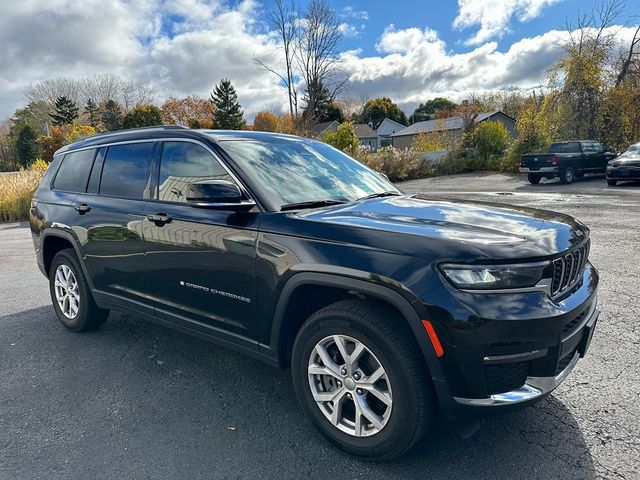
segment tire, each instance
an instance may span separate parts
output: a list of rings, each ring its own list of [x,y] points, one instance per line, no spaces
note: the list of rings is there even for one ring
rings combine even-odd
[[[78,332],[96,329],[105,322],[109,314],[109,310],[99,308],[95,303],[81,267],[73,249],[60,250],[54,257],[49,272],[50,293],[53,305],[59,320],[67,329]]]
[[[403,318],[386,305],[360,300],[345,300],[321,309],[309,318],[301,328],[294,343],[292,362],[292,373],[295,390],[302,407],[320,432],[333,443],[346,452],[373,460],[386,461],[404,454],[424,435],[431,423],[437,407],[429,374],[417,344]],[[347,363],[340,353],[336,338],[341,341],[347,352],[354,352],[358,343],[364,346],[363,352],[354,364],[354,371],[342,372],[341,367]],[[340,412],[340,419],[335,423],[330,420],[335,405],[333,401],[315,402],[313,388],[316,394],[342,392],[339,402],[343,406]],[[357,434],[355,399],[377,414],[378,425],[361,414],[361,431]],[[383,377],[373,384],[382,397],[357,387],[379,370],[378,366],[383,367]],[[330,368],[321,360],[317,345],[325,347],[324,352],[330,356]],[[332,373],[312,374],[309,368]],[[378,400],[384,397],[390,405]]]
[[[617,180],[607,179],[607,185],[610,186],[616,186],[617,184]]]
[[[541,180],[541,175],[532,173],[529,173],[528,175],[528,179],[529,183],[534,184],[539,184]]]
[[[559,178],[560,176],[560,182],[563,184],[572,184],[576,177],[575,171],[572,167],[568,166],[570,167],[566,167],[560,171]]]

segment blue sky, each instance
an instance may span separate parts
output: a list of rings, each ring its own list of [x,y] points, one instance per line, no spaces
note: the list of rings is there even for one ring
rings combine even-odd
[[[154,101],[160,105],[168,96],[209,96],[210,90],[223,78],[231,78],[249,122],[258,111],[284,112],[287,98],[277,78],[257,66],[256,59],[277,68],[281,58],[275,37],[263,19],[273,0],[43,0],[1,0],[0,34],[0,120],[25,103],[25,87],[61,77],[79,80],[102,74],[114,74],[153,87]],[[440,2],[411,0],[329,0],[347,33],[342,43],[341,68],[349,80],[342,95],[345,100],[389,96],[409,115],[419,103],[441,95],[459,101],[470,95],[512,87],[530,90],[545,88],[549,70],[560,57],[559,44],[566,40],[565,21],[576,19],[579,10],[589,11],[598,0],[449,0]],[[612,29],[621,48],[631,38],[640,13],[640,4],[630,2]],[[64,94],[82,103],[86,100],[81,89],[51,93]],[[296,0],[302,6],[307,0]]]

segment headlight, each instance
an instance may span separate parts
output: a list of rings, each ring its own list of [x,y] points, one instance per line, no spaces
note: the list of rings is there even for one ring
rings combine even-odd
[[[472,290],[490,290],[513,289],[535,287],[543,277],[545,268],[550,264],[546,262],[527,265],[473,265],[445,264],[440,266],[440,270],[451,283],[458,288]]]

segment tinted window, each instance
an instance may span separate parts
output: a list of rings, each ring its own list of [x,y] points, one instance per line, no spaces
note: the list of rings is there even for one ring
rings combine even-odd
[[[147,178],[147,173],[150,156],[153,148],[153,143],[137,143],[133,144],[109,146],[104,162],[100,186],[100,193],[124,198],[137,199],[148,198],[149,188]]]
[[[66,154],[58,171],[54,183],[54,189],[61,191],[74,192],[84,192],[92,165],[95,153],[95,149],[90,149]]]
[[[564,143],[556,143],[552,144],[549,150],[550,153],[581,153],[581,147],[579,142],[566,142]]]
[[[204,180],[215,180],[219,179],[233,181],[224,168],[204,147],[193,143],[185,142],[164,142],[160,166],[158,196],[159,200],[179,202],[186,202],[189,183]]]
[[[87,187],[87,193],[98,193],[100,181],[100,177],[102,169],[106,147],[103,147],[99,149],[93,164]]]
[[[600,143],[594,143],[593,145],[596,152],[599,153],[604,153],[605,149],[604,146]]]

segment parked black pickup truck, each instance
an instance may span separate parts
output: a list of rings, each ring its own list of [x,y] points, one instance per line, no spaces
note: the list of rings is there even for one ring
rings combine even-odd
[[[576,177],[580,178],[586,173],[605,173],[608,162],[618,155],[609,151],[601,143],[589,140],[569,141],[552,143],[548,153],[534,153],[522,155],[520,163],[520,172],[527,173],[529,182],[537,185],[543,177],[548,179],[559,177],[562,184],[572,183]]]

